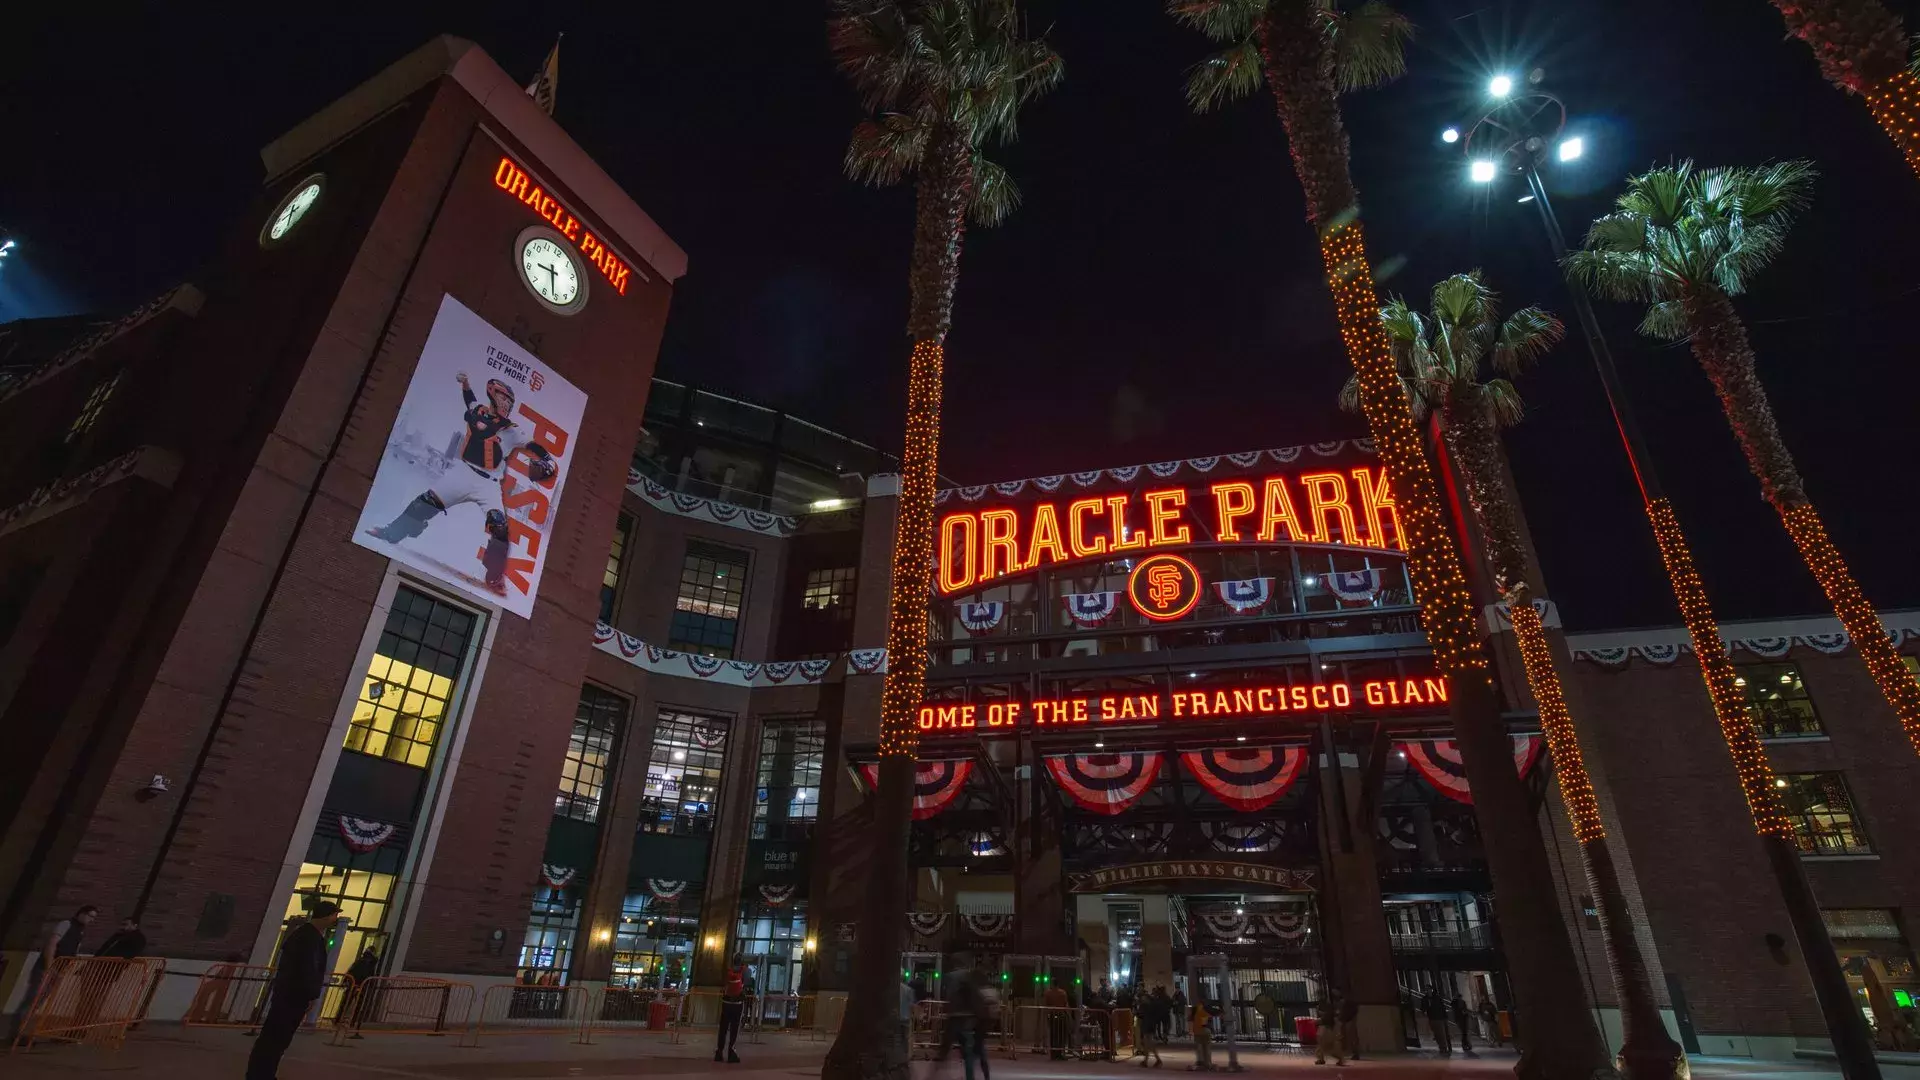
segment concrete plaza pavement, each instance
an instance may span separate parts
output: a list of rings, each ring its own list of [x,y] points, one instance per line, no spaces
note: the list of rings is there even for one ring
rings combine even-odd
[[[707,1035],[677,1045],[660,1036],[613,1036],[585,1046],[558,1035],[489,1036],[479,1048],[459,1047],[455,1037],[378,1035],[336,1046],[329,1035],[305,1034],[297,1038],[279,1070],[280,1080],[374,1080],[401,1076],[434,1080],[551,1080],[574,1077],[608,1080],[663,1076],[736,1080],[784,1080],[816,1076],[827,1044],[789,1035],[769,1035],[760,1043],[740,1046],[740,1065],[716,1065]],[[241,1080],[252,1040],[239,1032],[154,1025],[132,1034],[120,1051],[53,1046],[0,1058],[0,1078],[7,1080],[69,1080],[79,1077],[123,1077],[157,1080]],[[1488,1051],[1475,1058],[1411,1054],[1354,1063],[1337,1074],[1411,1080],[1492,1080],[1511,1076],[1515,1057],[1508,1051]],[[1114,1080],[1148,1073],[1131,1062],[1051,1061],[1041,1056],[993,1057],[990,1068],[999,1080]],[[1703,1080],[1822,1080],[1839,1077],[1831,1066],[1695,1058],[1692,1075]],[[1248,1049],[1239,1056],[1248,1073],[1267,1078],[1334,1074],[1331,1066],[1315,1067],[1310,1051]],[[940,1066],[916,1059],[913,1080],[959,1080],[963,1074],[957,1059]],[[1185,1076],[1191,1049],[1168,1049],[1160,1077]],[[1920,1080],[1920,1067],[1885,1065],[1884,1080]],[[1226,1055],[1216,1047],[1216,1063]]]

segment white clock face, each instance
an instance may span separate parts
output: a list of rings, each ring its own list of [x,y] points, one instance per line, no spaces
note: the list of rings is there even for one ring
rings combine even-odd
[[[323,192],[323,180],[315,175],[302,183],[285,199],[269,222],[262,238],[265,243],[277,242],[290,234],[317,202]]]
[[[524,243],[520,250],[521,267],[527,282],[536,294],[557,307],[570,307],[580,297],[581,287],[579,271],[569,252],[547,237],[535,236]]]

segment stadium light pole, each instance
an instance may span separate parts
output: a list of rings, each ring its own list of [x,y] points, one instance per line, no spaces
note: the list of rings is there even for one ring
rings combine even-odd
[[[1771,766],[1736,689],[1735,677],[1686,541],[1666,495],[1621,384],[1611,351],[1585,289],[1568,279],[1569,295],[1652,525],[1655,538],[1742,783],[1755,824],[1809,974],[1844,1080],[1880,1080],[1872,1039],[1843,973],[1777,795]],[[1540,88],[1541,71],[1529,74],[1529,88],[1515,96],[1489,90],[1494,102],[1461,138],[1473,182],[1492,185],[1502,175],[1522,175],[1544,230],[1557,268],[1563,265],[1569,249],[1539,172],[1550,154],[1564,164],[1580,159],[1586,150],[1582,136],[1566,136],[1567,114],[1562,100]],[[1621,988],[1630,997],[1644,1000],[1643,1014],[1653,1001],[1649,986]],[[1628,1015],[1629,1001],[1621,1001],[1628,1045],[1636,1040],[1634,1018]],[[1670,1042],[1656,1012],[1652,1013],[1659,1039]],[[1638,965],[1642,983],[1649,982],[1643,965]]]

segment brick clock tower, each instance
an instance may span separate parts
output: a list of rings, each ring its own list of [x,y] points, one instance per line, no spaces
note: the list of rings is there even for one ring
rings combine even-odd
[[[0,570],[11,583],[0,609],[0,728],[17,734],[0,775],[0,926],[10,958],[0,997],[17,996],[19,962],[57,916],[95,904],[108,924],[137,911],[156,954],[180,971],[236,953],[270,964],[284,924],[311,897],[341,898],[353,923],[340,948],[380,952],[383,970],[509,978],[541,870],[542,844],[588,661],[602,577],[672,291],[686,256],[613,180],[475,44],[442,36],[391,66],[264,148],[265,186],[201,275],[0,388],[1,450],[39,470],[4,482],[0,510]]]

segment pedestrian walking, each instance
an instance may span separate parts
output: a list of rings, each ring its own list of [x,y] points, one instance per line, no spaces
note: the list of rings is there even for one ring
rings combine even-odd
[[[1463,997],[1456,994],[1452,1003],[1452,1012],[1454,1021],[1459,1030],[1461,1049],[1466,1056],[1477,1056],[1472,1047],[1470,1029],[1470,1015],[1468,1007]]]
[[[733,956],[725,975],[719,1030],[714,1057],[715,1062],[739,1063],[740,1059],[735,1049],[745,1007],[747,975],[743,954],[736,952]]]
[[[275,1080],[280,1061],[302,1021],[322,992],[326,981],[328,948],[324,933],[338,921],[339,907],[331,901],[316,901],[305,920],[290,929],[282,943],[279,960],[269,991],[270,1001],[248,1060],[246,1080]]]
[[[974,1080],[975,1065],[979,1065],[982,1080],[990,1080],[990,1068],[985,1050],[985,1037],[994,1013],[995,1001],[986,984],[986,972],[974,969],[962,969],[948,985],[947,1022],[952,1042],[959,1048],[966,1080]],[[944,1047],[939,1060],[945,1061]]]
[[[1164,993],[1144,993],[1140,997],[1134,1023],[1135,1051],[1140,1058],[1140,1067],[1147,1067],[1150,1063],[1157,1067],[1163,1064],[1159,1045],[1164,1042],[1165,1019],[1161,1009],[1168,1003]]]
[[[1341,995],[1339,1000],[1338,1017],[1339,1032],[1343,1050],[1350,1060],[1357,1060],[1361,1058],[1357,1029],[1358,1003],[1349,995]]]
[[[96,952],[95,956],[123,959],[134,959],[144,954],[148,942],[135,917],[128,917],[122,920],[120,928],[108,936]]]
[[[1162,1044],[1167,1042],[1171,1033],[1172,1015],[1174,1004],[1163,984],[1156,984],[1150,996],[1157,1022],[1154,1027],[1154,1034]]]
[[[98,913],[98,907],[85,904],[69,918],[61,920],[52,927],[29,974],[22,1003],[12,1018],[8,1041],[13,1041],[22,1034],[47,972],[55,960],[78,955],[81,938],[87,925],[91,923]]]
[[[1497,1010],[1491,998],[1482,996],[1476,1010],[1481,1018],[1483,1033],[1486,1040],[1496,1047],[1503,1045],[1504,1040],[1498,1024]]]
[[[1317,1030],[1315,1065],[1327,1065],[1327,1056],[1333,1056],[1335,1066],[1345,1067],[1339,1020],[1341,1002],[1337,993],[1332,993],[1320,1001],[1316,1009]]]
[[[349,997],[336,1018],[336,1022],[350,1024],[354,1032],[353,1038],[362,1038],[358,1030],[372,1009],[372,990],[365,985],[379,974],[380,956],[372,946],[367,946],[349,967],[347,974],[349,978]]]
[[[1209,1026],[1211,1015],[1204,1000],[1196,997],[1191,1008],[1189,1019],[1195,1040],[1196,1060],[1191,1069],[1201,1071],[1211,1071],[1211,1030]]]
[[[1184,1038],[1187,1033],[1189,1006],[1188,1000],[1183,988],[1176,985],[1171,998],[1171,1013],[1175,1036]]]
[[[1451,1048],[1445,1004],[1437,989],[1429,989],[1425,994],[1423,1000],[1423,1009],[1440,1054],[1444,1056],[1451,1056]]]

